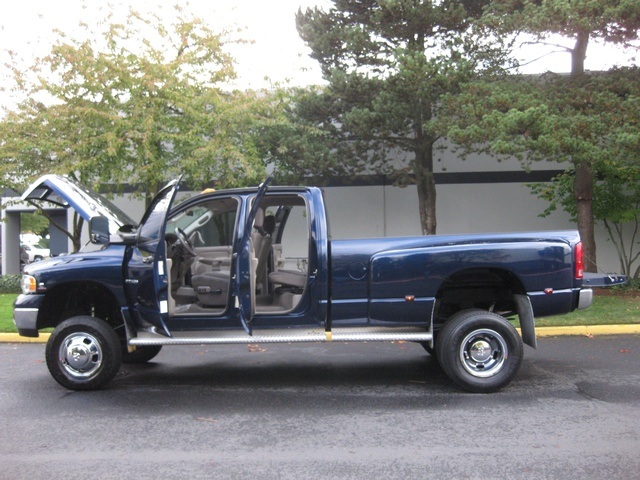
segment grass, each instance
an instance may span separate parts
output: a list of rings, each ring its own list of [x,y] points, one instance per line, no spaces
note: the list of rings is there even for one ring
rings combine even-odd
[[[640,323],[640,297],[636,296],[612,295],[596,295],[591,306],[587,309],[583,310],[575,311],[569,314],[536,319],[536,326],[573,326],[623,324]]]
[[[640,323],[640,295],[609,294],[607,295],[596,295],[590,308],[565,315],[536,319],[536,326],[562,326],[621,324]],[[13,294],[0,294],[0,333],[12,333],[16,331],[12,318],[12,305],[17,295]]]
[[[15,299],[18,295],[14,294],[0,294],[0,332],[4,333],[9,332],[17,332],[13,323],[13,303]]]

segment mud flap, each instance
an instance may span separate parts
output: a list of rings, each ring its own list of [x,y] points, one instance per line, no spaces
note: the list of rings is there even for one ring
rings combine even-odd
[[[537,348],[537,341],[535,331],[535,321],[531,304],[529,297],[527,295],[515,294],[513,296],[516,306],[519,318],[523,342],[533,348]]]

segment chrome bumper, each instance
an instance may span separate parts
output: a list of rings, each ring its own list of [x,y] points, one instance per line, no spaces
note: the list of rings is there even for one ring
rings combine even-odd
[[[38,337],[37,324],[38,308],[14,308],[13,321],[20,335],[31,337]]]
[[[579,310],[586,309],[591,305],[593,297],[593,289],[581,289],[579,293],[578,307],[576,308]]]
[[[44,299],[44,295],[33,294],[23,295],[18,296],[14,303],[13,316],[13,320],[19,334],[26,337],[38,337],[37,323],[39,310],[41,304]]]

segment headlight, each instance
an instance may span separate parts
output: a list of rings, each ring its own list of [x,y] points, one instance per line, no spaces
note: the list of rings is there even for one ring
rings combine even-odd
[[[37,288],[37,281],[33,276],[29,275],[23,275],[21,282],[21,289],[24,294],[35,293]]]

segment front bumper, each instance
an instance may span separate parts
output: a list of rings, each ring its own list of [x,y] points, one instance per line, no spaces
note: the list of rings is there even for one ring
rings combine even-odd
[[[45,295],[32,294],[27,295],[20,295],[14,303],[13,320],[19,334],[26,337],[38,337],[39,335],[37,325],[38,316],[40,307]]]

